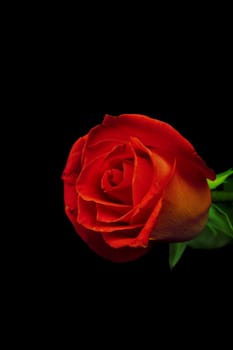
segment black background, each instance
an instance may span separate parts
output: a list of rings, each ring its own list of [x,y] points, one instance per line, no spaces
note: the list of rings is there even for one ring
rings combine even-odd
[[[42,243],[41,253],[37,260],[38,270],[41,277],[38,288],[52,307],[52,314],[59,315],[61,309],[70,310],[84,308],[84,313],[88,313],[97,320],[104,310],[115,316],[120,312],[121,323],[127,314],[133,315],[139,311],[149,312],[153,315],[161,305],[164,312],[171,307],[179,308],[179,305],[188,305],[188,309],[194,311],[193,304],[201,302],[205,311],[228,306],[232,291],[233,245],[218,250],[202,251],[187,249],[172,273],[168,267],[168,245],[159,245],[148,254],[136,261],[125,264],[115,264],[103,259],[90,250],[77,235],[64,212],[62,173],[71,146],[76,140],[102,121],[105,114],[139,113],[168,122],[190,141],[209,166],[217,172],[225,171],[232,166],[231,127],[232,104],[228,88],[228,67],[212,62],[212,56],[193,56],[174,58],[177,47],[164,55],[154,55],[154,49],[147,51],[138,47],[131,49],[128,45],[124,48],[89,45],[88,51],[75,49],[70,42],[63,41],[49,42],[47,54],[41,58],[42,64],[38,67],[40,87],[38,108],[39,112],[38,119],[43,128],[43,137],[40,141],[41,148],[45,151],[46,166],[42,176],[46,181],[46,194],[43,200],[47,219],[45,226],[38,236],[38,242]]]
[[[68,327],[78,343],[83,330],[88,332],[84,342],[100,340],[101,345],[110,336],[109,349],[124,333],[137,341],[137,336],[142,336],[144,341],[152,334],[155,346],[158,334],[157,323],[165,332],[164,342],[169,337],[168,328],[173,329],[177,324],[179,331],[175,336],[176,344],[182,342],[183,335],[190,335],[192,343],[196,335],[204,334],[213,317],[211,335],[217,336],[219,324],[223,324],[225,338],[232,297],[233,245],[211,251],[199,251],[188,249],[172,272],[168,269],[168,245],[159,245],[147,255],[134,262],[123,264],[114,264],[99,257],[84,244],[75,232],[64,212],[62,174],[70,148],[77,139],[103,120],[104,114],[139,113],[168,122],[190,141],[209,166],[217,172],[224,171],[233,166],[232,151],[232,95],[230,89],[232,82],[232,60],[225,15],[221,34],[218,15],[212,17],[209,11],[195,18],[186,32],[190,20],[180,11],[184,24],[171,12],[172,23],[166,8],[165,17],[159,24],[160,14],[153,11],[142,20],[141,7],[137,19],[133,14],[122,11],[120,16],[115,18],[114,10],[106,16],[103,9],[103,19],[90,5],[83,24],[81,13],[74,13],[75,18],[71,20],[71,15],[56,14],[55,5],[52,10],[42,8],[30,13],[25,8],[26,20],[16,13],[18,21],[14,27],[5,28],[7,33],[12,29],[12,38],[7,40],[6,61],[7,82],[4,86],[5,92],[13,90],[7,103],[7,118],[3,119],[10,123],[8,146],[13,138],[17,142],[10,154],[9,163],[13,164],[13,194],[9,195],[11,202],[7,209],[10,214],[7,236],[11,240],[5,263],[9,289],[10,302],[6,304],[10,327],[14,321],[22,336],[28,339],[33,329],[37,334],[33,340],[37,343],[46,329],[53,341],[58,338],[67,324],[73,324],[74,329]],[[142,332],[144,322],[151,327]],[[101,327],[98,334],[93,334],[97,326]],[[194,328],[189,325],[193,319],[196,324]],[[206,23],[212,18],[214,25]],[[197,32],[201,24],[206,27]],[[13,239],[13,222],[16,226]],[[216,317],[218,310],[223,315]],[[4,170],[8,174],[8,163]]]

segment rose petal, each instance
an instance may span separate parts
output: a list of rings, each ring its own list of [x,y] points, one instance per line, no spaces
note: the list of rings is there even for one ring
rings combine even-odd
[[[142,150],[147,153],[148,157],[150,157],[151,162],[153,165],[153,171],[152,169],[153,178],[151,182],[151,187],[140,202],[132,207],[128,212],[121,216],[111,217],[111,207],[110,210],[110,214],[107,222],[120,222],[129,223],[129,225],[140,224],[144,225],[147,220],[150,216],[152,212],[160,198],[165,188],[171,179],[174,173],[176,164],[175,159],[172,159],[167,153],[163,158],[157,154],[155,154],[141,144],[139,140],[135,138],[132,138],[131,141],[133,143],[134,147]],[[101,210],[101,207],[97,207],[97,210]],[[106,211],[108,206],[106,203]]]
[[[133,202],[135,206],[136,205],[141,202],[141,201],[151,187],[155,169],[152,161],[150,155],[141,144],[136,138],[131,138],[132,150],[133,148],[135,162],[134,163],[134,169],[132,183]]]
[[[103,240],[102,235],[97,232],[87,229],[78,223],[77,220],[76,211],[69,210],[68,206],[66,209],[66,213],[73,225],[77,233],[96,254],[104,258],[113,262],[126,262],[133,261],[139,258],[144,255],[149,251],[149,247],[147,248],[133,248],[125,247],[117,249],[112,248]]]
[[[175,172],[176,166],[175,160],[173,160],[173,164],[172,166],[164,160],[157,155],[152,154],[148,149],[148,154],[150,154],[154,167],[155,164],[160,165],[157,170],[157,174],[154,170],[154,176],[160,184],[159,191],[156,185],[153,189],[154,182],[152,180],[152,184],[151,193],[150,190],[144,198],[144,202],[134,208],[127,214],[121,218],[121,220],[127,216],[132,215],[131,222],[138,222],[139,217],[145,224],[137,236],[133,237],[129,237],[129,233],[123,232],[113,232],[107,235],[103,234],[103,238],[110,246],[114,248],[118,248],[126,246],[133,247],[144,247],[148,245],[149,238],[151,235],[156,224],[161,210],[164,192],[166,193],[166,187],[173,178]],[[139,140],[133,140],[137,143]],[[144,208],[140,206],[144,204]]]
[[[110,223],[112,222],[123,221],[119,219],[130,211],[132,207],[129,205],[113,206],[112,204],[111,206],[102,204],[96,203],[96,208],[97,212],[96,216],[96,220],[100,222]]]
[[[145,223],[145,217],[147,218],[145,224],[137,236],[132,238],[126,237],[122,234],[117,234],[114,232],[108,235],[103,235],[104,240],[112,247],[117,248],[126,246],[133,247],[145,247],[148,245],[149,239],[157,222],[160,212],[162,205],[164,190],[165,186],[171,181],[174,175],[175,171],[175,160],[172,167],[168,166],[164,160],[160,159],[157,155],[153,155],[153,161],[157,160],[161,161],[161,167],[159,173],[158,181],[163,181],[163,185],[161,182],[161,191],[157,192],[157,196],[151,197],[149,194],[146,196],[147,204],[144,208],[138,207],[136,212],[132,216],[131,222],[138,222],[138,219],[144,220]]]
[[[110,202],[108,197],[106,195],[101,186],[102,177],[104,173],[124,160],[133,158],[132,152],[129,146],[127,145],[121,145],[113,146],[115,147],[107,152],[109,153],[102,154],[97,158],[93,159],[93,161],[88,163],[82,170],[77,180],[76,189],[79,194],[82,198],[86,200],[90,200],[94,201],[98,203],[107,204]]]
[[[117,249],[125,247],[131,247],[132,249],[140,247],[142,248],[146,248],[147,246],[142,244],[142,241],[138,241],[137,237],[139,234],[140,230],[137,229],[136,231],[130,230],[123,232],[117,231],[110,233],[107,235],[102,235],[104,241],[111,247],[115,249]]]
[[[153,170],[152,171],[153,177],[151,181],[151,185],[149,189],[138,205],[136,205],[132,211],[132,215],[130,223],[145,222],[145,218],[146,218],[150,215],[151,211],[159,200],[162,194],[164,189],[173,176],[175,169],[175,163],[176,165],[175,159],[167,155],[167,159],[162,159],[159,155],[152,152],[147,148],[136,138],[131,138],[131,142],[133,142],[135,148],[142,149],[150,158],[151,162],[153,166]]]
[[[144,225],[147,220],[150,216],[157,203],[160,199],[163,193],[164,189],[167,185],[171,179],[174,173],[176,164],[175,160],[167,156],[167,160],[163,159],[158,155],[153,153],[148,149],[143,146],[138,139],[132,138],[131,142],[132,142],[135,148],[142,149],[146,152],[150,158],[153,165],[153,170],[152,171],[153,177],[149,191],[145,195],[142,200],[123,215],[121,216],[111,217],[111,209],[110,207],[110,214],[108,219],[110,223],[110,217],[112,222],[126,223],[127,221],[131,225],[140,224]],[[101,210],[101,207],[97,207],[97,210]],[[108,205],[106,203],[106,211]]]
[[[65,210],[67,215],[74,225],[74,217],[77,213],[77,195],[75,190],[75,186],[76,180],[80,172],[81,168],[81,158],[84,146],[86,142],[87,137],[85,136],[78,139],[75,143],[71,149],[67,160],[66,165],[62,174],[62,178],[64,182],[64,198]]]
[[[79,138],[74,144],[71,149],[62,175],[62,178],[66,183],[75,184],[77,178],[81,170],[82,163],[81,162],[82,153],[87,139],[87,135],[83,137]]]
[[[75,185],[68,183],[70,182],[65,182],[64,185],[64,196],[65,210],[69,212],[68,213],[71,211],[76,211],[77,213],[77,195],[75,189]]]
[[[208,212],[211,202],[211,193],[205,180],[192,182],[190,180],[184,179],[177,171],[165,191],[163,205],[158,221],[151,238],[155,240],[170,241],[182,241],[189,240],[196,236],[204,227],[208,216]]]
[[[123,203],[130,204],[132,203],[132,184],[133,166],[133,162],[130,160],[126,159],[123,163],[123,171],[121,172],[122,176],[122,181],[119,181],[118,185],[112,186],[114,185],[110,184],[107,178],[108,174],[105,173],[103,177],[101,182],[101,186],[104,192],[108,194],[111,198],[119,201]],[[114,172],[112,168],[113,174]]]
[[[78,200],[78,213],[77,222],[86,228],[94,231],[107,233],[110,232],[117,231],[128,230],[140,227],[143,225],[141,224],[133,224],[131,225],[123,223],[114,223],[110,225],[107,223],[102,222],[98,222],[96,218],[97,216],[97,211],[95,202],[83,200],[79,195]]]
[[[75,228],[77,232],[94,252],[100,256],[110,261],[120,263],[133,261],[145,255],[150,249],[149,247],[145,248],[145,247],[134,248],[126,247],[115,249],[109,246],[104,240],[101,234],[97,232],[89,230],[80,225],[76,222]]]
[[[85,149],[85,153],[83,157],[83,166],[85,166],[90,162],[101,154],[103,154],[107,153],[112,149],[120,144],[122,144],[123,143],[118,141],[120,140],[109,139],[105,138],[97,141],[94,143],[91,142],[92,129],[88,135],[88,137]],[[98,128],[99,126],[95,127]]]
[[[88,141],[89,147],[100,140],[109,139],[107,140],[113,139],[119,142],[127,141],[133,136],[138,138],[146,146],[158,147],[167,151],[170,152],[172,151],[174,155],[184,158],[192,159],[193,166],[198,167],[205,177],[211,179],[215,179],[215,173],[207,167],[204,161],[199,157],[191,143],[170,125],[157,119],[153,119],[143,115],[133,114],[123,114],[117,117],[106,115],[102,124],[91,130]]]
[[[102,180],[103,186],[100,187],[104,188],[106,191],[110,190],[116,186],[122,181],[123,175],[122,171],[118,169],[113,169],[115,168],[108,170],[104,173]]]
[[[157,203],[145,225],[141,230],[142,231],[138,231],[136,237],[134,232],[113,232],[107,235],[103,235],[103,238],[107,244],[114,248],[130,247],[134,248],[139,247],[144,247],[144,248],[148,246],[149,238],[152,232],[157,220],[162,204],[162,198],[160,198],[160,199]],[[134,237],[128,237],[132,235],[133,234],[131,233],[134,233]]]

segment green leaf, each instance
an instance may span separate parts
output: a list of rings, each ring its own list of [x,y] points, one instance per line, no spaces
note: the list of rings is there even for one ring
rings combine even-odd
[[[185,249],[187,245],[187,242],[181,242],[177,243],[170,243],[169,246],[169,263],[170,269],[173,269],[174,267],[178,262],[183,254]]]
[[[233,176],[232,176],[228,178],[227,179],[223,185],[223,190],[227,192],[232,192],[233,190]]]
[[[208,185],[211,190],[216,188],[222,184],[226,182],[227,178],[232,175],[233,175],[233,168],[230,169],[224,172],[220,173],[216,175],[216,179],[214,181],[207,179]]]
[[[227,214],[227,220],[231,221],[230,222],[231,228],[233,225],[233,202],[226,202],[224,203],[219,203],[218,202],[217,207],[225,213],[226,216]]]
[[[233,202],[232,202],[227,205],[227,203],[222,203],[222,205],[214,205],[216,206],[218,210],[222,215],[223,221],[225,218],[225,223],[228,224],[228,230],[226,230],[223,232],[233,238]]]
[[[211,192],[212,202],[229,202],[233,203],[233,191],[226,191],[212,190]]]
[[[192,248],[203,249],[211,249],[220,248],[230,243],[233,239],[233,224],[232,226],[233,218],[233,207],[232,203],[225,203],[220,205],[212,204],[212,205],[209,211],[208,221],[206,226],[200,235],[195,238],[187,243],[188,246]]]

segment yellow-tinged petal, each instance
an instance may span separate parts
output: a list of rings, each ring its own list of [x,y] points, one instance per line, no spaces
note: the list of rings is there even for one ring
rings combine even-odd
[[[211,204],[211,194],[208,186],[206,180],[201,180],[193,182],[184,179],[177,171],[168,186],[164,194],[164,198],[162,208],[156,225],[150,238],[153,240],[166,241],[184,241],[189,240],[198,235],[204,227],[207,221],[209,208]]]

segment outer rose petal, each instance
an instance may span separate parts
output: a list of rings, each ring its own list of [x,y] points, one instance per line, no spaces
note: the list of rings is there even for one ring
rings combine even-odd
[[[81,162],[82,155],[87,138],[87,134],[77,140],[72,147],[69,154],[64,171],[63,170],[62,178],[66,184],[67,183],[75,184],[77,177],[79,174],[81,170],[82,164],[82,160]]]
[[[190,166],[190,160],[191,162],[191,166],[199,168],[202,173],[205,177],[213,180],[215,176],[214,172],[206,166],[205,162],[199,157],[191,143],[170,125],[157,119],[153,119],[143,115],[133,114],[123,114],[117,117],[106,115],[102,123],[90,131],[87,144],[86,155],[87,159],[92,156],[92,152],[88,152],[88,148],[102,140],[112,140],[115,144],[126,141],[132,136],[137,137],[145,146],[158,147],[170,153],[172,151],[175,156],[181,158],[183,163],[188,159],[188,166]],[[103,141],[102,148],[107,147]],[[101,148],[101,144],[99,144],[99,151]]]
[[[184,179],[177,171],[169,184],[164,195],[163,205],[156,225],[150,239],[161,241],[183,241],[190,240],[201,232],[205,225],[208,217],[208,211],[211,204],[211,194],[209,188],[205,179],[197,181],[190,181],[190,179]]]
[[[96,254],[110,261],[119,263],[133,261],[139,258],[147,253],[150,249],[149,247],[145,248],[145,247],[134,248],[126,247],[115,249],[109,246],[103,239],[100,233],[90,230],[86,229],[81,225],[77,223],[76,215],[71,212],[67,213],[68,209],[66,210],[67,214],[71,221],[76,231],[79,235],[88,245]]]
[[[62,178],[64,182],[64,200],[66,213],[69,218],[73,223],[74,220],[74,214],[77,214],[77,196],[75,188],[76,180],[80,172],[81,168],[81,159],[83,148],[85,144],[87,137],[85,136],[80,138],[75,142],[70,151],[66,164],[65,168],[62,175]]]

